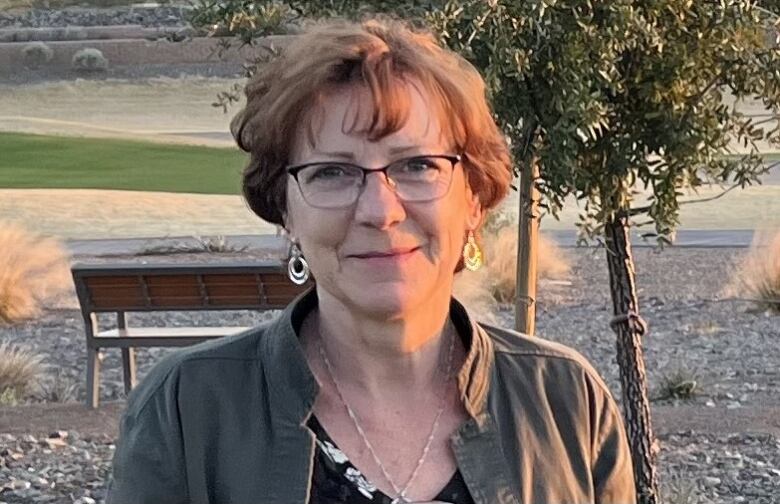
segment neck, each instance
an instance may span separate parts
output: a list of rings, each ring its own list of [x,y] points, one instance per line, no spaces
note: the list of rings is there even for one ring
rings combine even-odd
[[[452,338],[457,338],[457,334],[449,319],[449,296],[431,300],[423,305],[401,316],[392,318],[372,316],[353,309],[327,293],[318,289],[319,307],[305,321],[309,326],[306,346],[315,347],[321,344],[333,368],[335,375],[348,386],[359,388],[363,394],[377,398],[391,394],[408,394],[412,391],[425,389],[437,379],[437,373],[443,373],[446,366],[447,352]],[[318,355],[317,351],[308,355]]]

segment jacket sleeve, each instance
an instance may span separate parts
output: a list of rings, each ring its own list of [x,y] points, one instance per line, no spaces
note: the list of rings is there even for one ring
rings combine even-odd
[[[186,504],[188,500],[185,465],[176,387],[172,375],[177,374],[166,372],[161,378],[162,370],[159,365],[140,386],[131,392],[127,409],[120,422],[120,434],[113,460],[112,478],[109,483],[106,504]]]
[[[635,484],[630,450],[620,412],[613,399],[603,384],[593,384],[594,389],[592,417],[593,432],[592,463],[592,473],[596,504],[636,504]]]

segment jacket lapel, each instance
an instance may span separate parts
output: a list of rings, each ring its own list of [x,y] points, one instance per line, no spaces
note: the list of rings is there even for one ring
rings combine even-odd
[[[319,389],[317,382],[308,365],[292,322],[317,304],[316,291],[312,288],[302,294],[285,309],[281,316],[275,319],[258,349],[268,389],[271,445],[266,448],[270,473],[264,476],[262,502],[285,504],[306,503],[309,498],[315,448],[315,436],[306,425]]]

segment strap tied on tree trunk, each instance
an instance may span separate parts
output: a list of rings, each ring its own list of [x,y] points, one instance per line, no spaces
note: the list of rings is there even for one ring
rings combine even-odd
[[[648,326],[646,321],[635,311],[629,311],[629,313],[617,315],[611,319],[609,324],[612,330],[617,333],[619,329],[619,324],[628,323],[630,329],[638,333],[642,337],[646,335],[648,331]]]
[[[530,306],[536,303],[536,299],[532,296],[524,295],[520,295],[515,297],[520,300],[523,303]]]

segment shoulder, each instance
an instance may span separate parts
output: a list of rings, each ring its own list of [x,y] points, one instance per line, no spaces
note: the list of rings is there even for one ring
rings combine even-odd
[[[243,368],[258,368],[261,356],[259,350],[260,344],[268,330],[270,321],[241,333],[205,342],[174,351],[156,363],[139,384],[129,395],[126,416],[141,413],[151,401],[163,398],[173,399],[179,395],[182,382],[186,382],[187,389],[192,385],[193,381],[198,382],[217,379],[227,379]]]
[[[594,388],[596,392],[610,396],[610,391],[594,367],[582,354],[567,346],[537,337],[533,337],[513,330],[480,323],[480,325],[492,340],[497,371],[503,374],[521,371],[523,376],[537,376],[547,381],[561,383],[567,380],[573,380]]]

